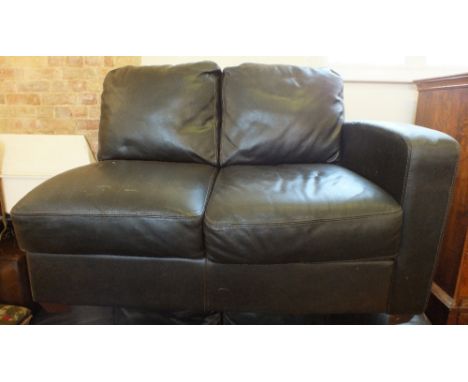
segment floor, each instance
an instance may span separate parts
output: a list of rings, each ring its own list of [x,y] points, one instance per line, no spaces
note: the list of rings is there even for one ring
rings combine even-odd
[[[40,325],[61,324],[65,325],[76,324],[85,325],[89,324],[100,325],[156,324],[160,325],[183,324],[228,324],[261,324],[268,325],[272,324],[309,325],[325,324],[374,325],[390,324],[391,317],[385,314],[363,315],[314,315],[302,316],[272,315],[245,313],[228,313],[194,314],[189,312],[169,313],[152,312],[126,308],[79,306],[72,306],[69,311],[58,313],[50,313],[40,310],[34,315],[31,324]],[[416,315],[401,324],[424,325],[430,324],[429,320],[423,315]]]

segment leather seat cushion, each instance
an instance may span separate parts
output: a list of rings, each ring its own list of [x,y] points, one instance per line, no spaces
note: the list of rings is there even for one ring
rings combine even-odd
[[[343,101],[343,86],[341,78],[333,71],[326,69],[315,69],[283,65],[245,64],[225,69],[222,84],[223,118],[220,145],[220,160],[222,165],[247,164],[321,163],[330,163],[335,161],[339,155],[341,130],[344,110]]]
[[[111,71],[106,77],[102,97],[102,107],[99,134],[99,149],[98,156],[101,160],[116,159],[149,160],[163,161],[208,163],[213,165],[217,164],[218,90],[221,71],[214,62],[200,62],[171,66],[146,66],[138,67],[128,66]]]
[[[292,164],[275,166],[229,166],[221,169],[208,204],[205,219],[205,236],[207,257],[214,262],[222,263],[257,264],[334,261],[392,257],[396,254],[399,243],[402,220],[402,209],[396,201],[379,187],[362,177],[342,167],[325,164]]]
[[[45,182],[23,198],[13,209],[12,214],[15,230],[20,245],[25,251],[42,253],[97,254],[197,258],[203,257],[202,220],[208,196],[217,170],[209,165],[136,161],[105,161],[75,169],[59,175]]]

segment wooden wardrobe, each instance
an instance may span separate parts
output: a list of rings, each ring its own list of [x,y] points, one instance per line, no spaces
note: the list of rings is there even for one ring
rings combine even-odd
[[[459,167],[453,193],[453,202],[449,213],[436,271],[432,288],[432,292],[426,313],[433,324],[468,324],[468,237],[467,232],[468,220],[468,74],[463,74],[415,81],[419,92],[416,119],[416,124],[432,128],[446,133],[457,139],[461,147]]]

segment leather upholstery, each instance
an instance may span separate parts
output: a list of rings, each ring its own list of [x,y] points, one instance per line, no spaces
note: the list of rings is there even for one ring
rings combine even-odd
[[[124,67],[112,71],[106,76],[102,98],[102,108],[99,135],[99,159],[126,159],[180,162],[217,163],[218,90],[220,73],[218,66],[211,62],[200,62],[200,63],[169,66]]]
[[[278,264],[221,264],[208,261],[206,268],[207,288],[206,309],[224,311],[286,313],[292,314],[365,313],[382,312],[386,310],[394,262],[390,260],[327,262],[310,264],[304,263]]]
[[[448,209],[459,156],[459,145],[452,137],[437,131],[414,125],[377,122],[357,122],[344,125],[342,138],[343,146],[342,164],[384,188],[400,202],[404,211],[400,250],[396,262],[391,298],[389,302],[388,313],[418,313],[423,312],[429,296],[432,278],[436,263]]]
[[[200,258],[204,256],[202,237],[202,220],[208,196],[217,170],[209,165],[139,161],[105,161],[72,170],[57,176],[42,184],[24,198],[13,208],[12,213],[16,234],[23,249],[29,252],[87,254],[102,254],[169,257]]]
[[[272,264],[298,262],[340,261],[394,256],[398,250],[402,213],[401,207],[387,193],[364,178],[342,167],[325,164],[292,164],[273,166],[231,166],[221,169],[208,204],[205,219],[205,235],[207,258],[215,262],[225,263]]]
[[[279,65],[245,64],[224,69],[222,90],[223,117],[220,147],[220,159],[222,165],[242,164],[332,163],[339,155],[340,132],[343,119],[343,87],[341,79],[336,73],[327,69],[316,69]]]
[[[417,126],[371,122],[343,123],[342,81],[334,72],[286,66],[247,64],[225,70],[222,82],[217,64],[207,62],[169,67],[125,67],[112,72],[106,78],[103,95],[99,158],[105,161],[66,172],[38,186],[11,210],[18,242],[27,252],[35,301],[60,303],[132,306],[175,311],[209,312],[214,310],[264,312],[276,312],[281,314],[386,312],[408,314],[421,313],[426,305],[458,160],[458,143],[447,135]]]
[[[186,259],[135,257],[133,253],[127,256],[60,254],[27,253],[33,296],[34,300],[46,303],[58,303],[62,304],[143,307],[167,311],[189,310],[193,312],[204,312],[204,275],[205,261],[201,259]]]

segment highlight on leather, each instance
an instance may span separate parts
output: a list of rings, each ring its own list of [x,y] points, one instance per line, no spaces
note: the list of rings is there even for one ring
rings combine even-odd
[[[222,89],[222,104],[223,116],[220,147],[220,160],[222,165],[241,164],[314,163],[333,163],[339,156],[341,128],[344,116],[343,95],[343,85],[340,76],[332,70],[280,65],[244,64],[239,66],[224,69]]]
[[[219,79],[221,72],[217,64],[209,62],[168,66],[128,66],[111,71],[105,79],[102,100],[98,159],[103,160],[118,159],[208,163],[213,165],[217,164],[218,96]]]
[[[362,121],[343,123],[342,81],[334,71],[278,65],[246,64],[224,70],[224,76],[214,62],[158,67],[125,67],[111,72],[105,80],[102,107],[99,162],[63,173],[45,182],[19,201],[10,212],[19,246],[27,252],[33,294],[36,301],[84,305],[140,306],[169,311],[180,310],[203,312],[211,310],[291,313],[372,313],[415,314],[424,311],[452,193],[459,153],[458,142],[444,133],[408,124]]]

